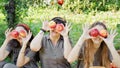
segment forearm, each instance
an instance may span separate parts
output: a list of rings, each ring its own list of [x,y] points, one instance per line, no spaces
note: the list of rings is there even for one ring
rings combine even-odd
[[[71,52],[72,48],[70,41],[68,36],[67,36],[65,37],[64,38],[64,57],[67,59],[70,52]]]
[[[44,33],[43,31],[40,31],[35,37],[32,41],[30,45],[31,50],[34,51],[38,51],[41,47],[41,43]]]
[[[80,37],[80,38],[70,53],[68,57],[68,60],[70,63],[73,62],[78,58],[80,49],[81,49],[82,45],[85,40],[83,36]]]
[[[6,38],[5,40],[0,49],[0,50],[4,50],[6,48],[8,41]]]
[[[117,52],[113,44],[108,44],[111,46],[108,47],[111,53],[113,58],[112,62],[118,67],[120,67],[120,56]]]
[[[17,65],[18,67],[22,67],[25,63],[25,55],[26,45],[23,45],[19,53],[17,61]]]
[[[0,61],[4,60],[6,52],[5,53],[6,49],[5,49],[8,42],[8,40],[6,39],[0,49]]]

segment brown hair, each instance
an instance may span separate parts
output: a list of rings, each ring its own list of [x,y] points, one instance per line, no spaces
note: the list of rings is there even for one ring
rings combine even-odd
[[[94,55],[95,55],[96,51],[95,51],[94,46],[92,46],[93,45],[93,41],[91,39],[89,39],[85,41],[85,50],[84,50],[84,54],[86,55],[83,58],[84,59],[84,63],[85,65],[84,65],[84,68],[89,68],[89,66],[92,66],[93,65],[93,61],[94,61]],[[101,42],[100,47],[97,50],[100,49],[100,61],[97,62],[100,62],[102,66],[105,66],[106,68],[110,68],[110,60],[109,60],[109,55],[108,55],[108,52],[109,52],[107,45],[105,44],[105,42],[103,41]],[[102,22],[96,22],[91,25],[90,29],[93,27],[95,27],[96,25],[100,25],[103,26],[103,28],[107,30],[106,26]],[[101,48],[101,49],[100,48]]]

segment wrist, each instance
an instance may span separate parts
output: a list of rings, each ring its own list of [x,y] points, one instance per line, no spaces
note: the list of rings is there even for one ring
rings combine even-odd
[[[47,31],[45,29],[41,28],[40,30],[45,33]]]

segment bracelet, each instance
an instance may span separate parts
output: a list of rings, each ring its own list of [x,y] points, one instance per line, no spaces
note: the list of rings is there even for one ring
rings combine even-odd
[[[41,28],[40,30],[44,32],[45,33],[47,31]]]

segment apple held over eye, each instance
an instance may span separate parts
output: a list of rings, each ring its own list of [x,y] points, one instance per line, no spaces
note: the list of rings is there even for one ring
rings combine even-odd
[[[11,36],[14,38],[18,38],[19,34],[16,30],[14,30],[11,32]]]
[[[94,29],[90,31],[89,35],[93,37],[97,37],[99,35],[99,31],[96,29]]]
[[[58,32],[62,32],[60,31],[64,30],[64,25],[62,24],[57,24],[56,27],[56,31]]]
[[[100,32],[100,36],[104,37],[105,38],[106,38],[108,34],[106,30],[101,30]]]
[[[54,29],[56,27],[56,23],[54,21],[50,21],[49,24],[48,24],[51,29]]]
[[[25,37],[26,37],[26,32],[23,30],[22,30],[19,32],[20,36]]]
[[[61,5],[64,3],[64,0],[57,0],[58,4]]]

